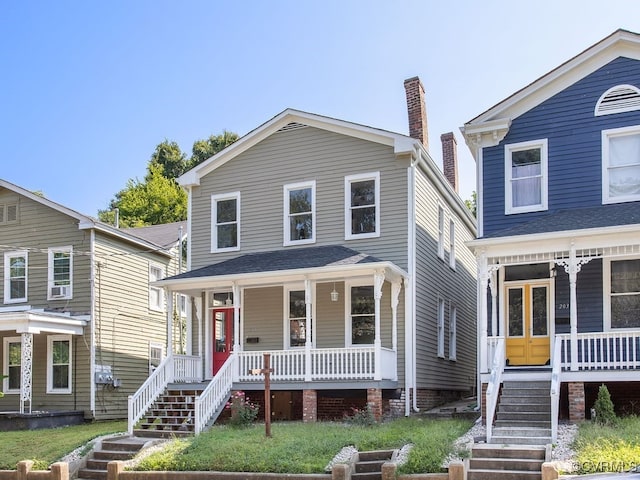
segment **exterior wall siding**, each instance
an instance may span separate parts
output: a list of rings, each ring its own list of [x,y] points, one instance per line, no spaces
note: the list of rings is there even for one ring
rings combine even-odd
[[[203,178],[199,187],[193,189],[193,202],[191,226],[192,258],[191,268],[194,269],[248,253],[267,251],[296,247],[283,247],[283,186],[287,184],[316,180],[316,246],[340,244],[394,263],[403,269],[407,268],[407,188],[406,169],[396,162],[392,148],[310,127],[305,127],[276,133]],[[348,175],[380,171],[381,221],[381,234],[379,238],[346,241],[344,230],[344,177]],[[237,192],[241,194],[240,251],[211,254],[211,195]]]
[[[562,91],[514,120],[507,135],[500,144],[483,150],[483,235],[488,236],[522,223],[561,209],[598,206],[602,204],[602,170],[601,131],[628,125],[640,125],[640,111],[594,117],[595,105],[602,94],[611,87],[622,84],[629,84],[640,88],[640,61],[620,57]],[[505,189],[504,145],[513,143],[548,138],[548,210],[523,214],[505,215],[504,193]]]
[[[577,276],[576,291],[578,306],[577,314],[579,333],[604,331],[603,318],[603,268],[601,259],[595,259],[583,266]],[[569,309],[565,307],[570,303],[569,280],[568,275],[562,268],[558,268],[555,284],[555,302],[556,334],[565,333],[570,333],[569,316]]]
[[[476,334],[475,318],[476,314],[476,274],[475,257],[464,244],[474,237],[461,221],[455,219],[455,241],[456,269],[452,270],[449,265],[449,220],[454,218],[452,211],[440,198],[437,191],[421,171],[417,169],[416,180],[417,209],[416,216],[416,246],[417,258],[416,287],[417,389],[471,390],[475,384]],[[445,301],[445,327],[444,332],[445,344],[444,359],[437,356],[437,321],[438,297]],[[451,305],[456,305],[457,344],[455,361],[449,360],[449,314]],[[444,232],[445,255],[443,260],[438,255],[438,209],[441,205],[445,213]]]

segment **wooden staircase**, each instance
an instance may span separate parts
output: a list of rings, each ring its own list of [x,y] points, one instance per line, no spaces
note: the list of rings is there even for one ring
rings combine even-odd
[[[149,410],[146,415],[138,424],[133,433],[139,437],[166,437],[192,435],[194,431],[195,400],[204,389],[205,385],[193,384],[174,384],[168,386],[164,393],[160,396]]]

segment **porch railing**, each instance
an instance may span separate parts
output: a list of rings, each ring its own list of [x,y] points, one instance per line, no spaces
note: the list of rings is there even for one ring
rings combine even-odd
[[[493,337],[496,341],[493,349],[494,353],[491,370],[491,373],[486,393],[486,438],[488,444],[492,437],[492,427],[500,389],[505,363],[505,344],[503,337]]]
[[[560,388],[561,382],[560,378],[561,374],[561,356],[562,342],[557,340],[555,343],[553,357],[553,364],[551,378],[550,395],[551,399],[551,421],[552,441],[556,442],[557,436]]]
[[[284,381],[297,382],[323,380],[375,380],[384,379],[395,380],[397,376],[397,355],[392,349],[380,348],[381,364],[381,370],[376,376],[375,365],[375,359],[376,351],[375,347],[353,347],[355,348],[311,349],[310,372],[307,368],[307,349],[264,351],[246,351],[238,352],[239,372],[238,380],[244,382],[255,382],[263,380],[263,375],[254,375],[249,372],[255,369],[261,369],[263,364],[263,355],[268,352],[271,356],[272,381]]]
[[[563,345],[560,354],[562,370],[625,370],[640,369],[640,331],[624,331],[622,332],[603,332],[581,333],[577,335],[577,365],[571,366],[571,351],[573,347],[570,334],[562,334],[556,335],[556,341]]]
[[[128,397],[128,428],[129,434],[132,434],[135,425],[144,415],[166,388],[169,383],[176,382],[196,382],[202,380],[202,366],[199,357],[169,354],[134,394]]]
[[[226,400],[232,388],[234,373],[238,363],[238,355],[232,354],[216,374],[202,393],[195,399],[194,428],[194,433],[197,435],[205,428],[208,421]]]

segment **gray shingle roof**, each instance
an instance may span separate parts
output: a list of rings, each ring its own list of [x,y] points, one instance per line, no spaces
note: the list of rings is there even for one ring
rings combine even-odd
[[[565,231],[640,224],[640,202],[630,202],[628,203],[612,204],[586,208],[559,210],[538,217],[533,220],[502,230],[484,236],[483,238],[493,238]]]
[[[331,266],[343,266],[381,262],[378,258],[341,246],[324,246],[288,249],[267,252],[246,254],[235,258],[217,263],[175,276],[170,279],[179,279],[220,276],[236,274],[259,273],[263,272],[315,268]]]
[[[187,230],[187,221],[182,221],[165,224],[132,228],[124,228],[121,230],[164,248],[169,248],[178,243],[179,230],[181,226],[182,228],[183,235],[185,235]]]

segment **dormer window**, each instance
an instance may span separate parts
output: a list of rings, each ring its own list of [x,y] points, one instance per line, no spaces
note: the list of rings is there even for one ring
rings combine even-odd
[[[625,84],[616,86],[606,91],[600,98],[596,104],[595,111],[595,116],[599,116],[619,113],[640,110],[640,89],[634,86]]]

